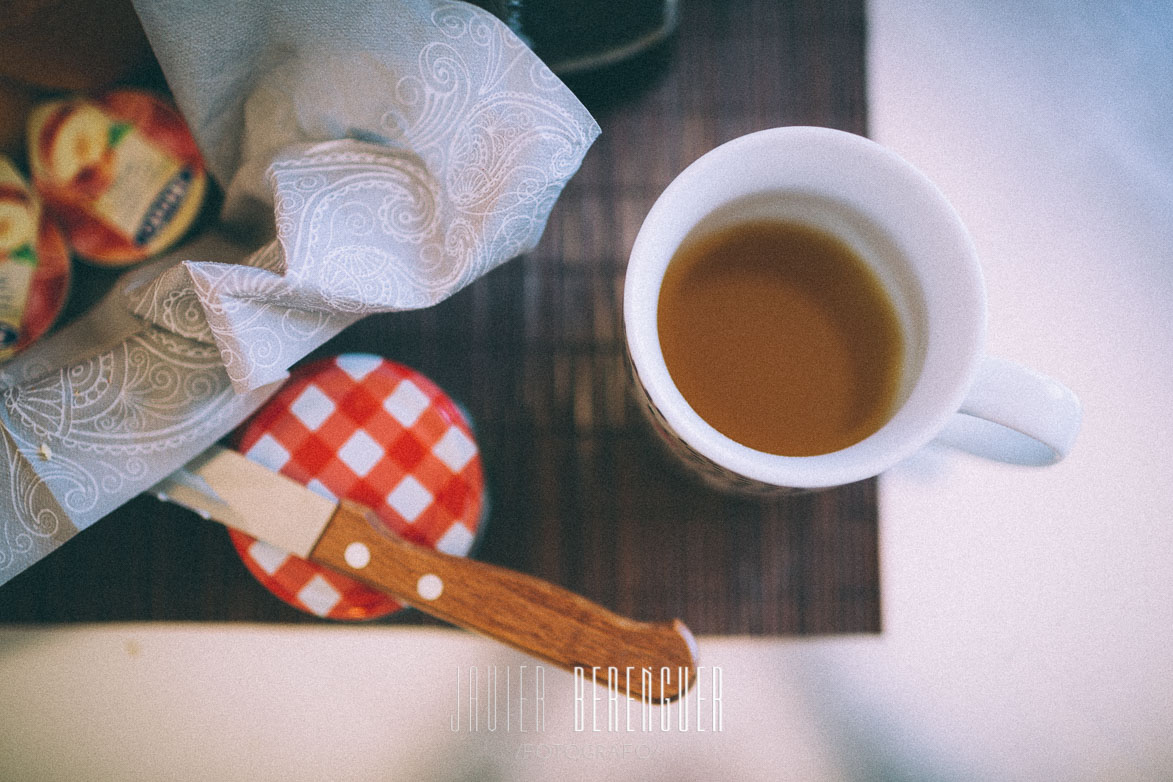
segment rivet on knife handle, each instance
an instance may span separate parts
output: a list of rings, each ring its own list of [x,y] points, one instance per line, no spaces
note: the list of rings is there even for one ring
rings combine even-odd
[[[483,562],[449,555],[410,542],[371,522],[362,507],[343,500],[310,554],[310,559],[347,574],[439,618],[468,629],[477,631],[568,670],[580,665],[588,672],[594,667],[653,671],[650,693],[641,691],[644,676],[632,675],[632,697],[654,701],[677,698],[691,685],[696,673],[696,643],[690,631],[680,620],[658,623],[636,621],[614,613],[566,589],[531,576]],[[662,669],[669,669],[670,676],[661,676]]]

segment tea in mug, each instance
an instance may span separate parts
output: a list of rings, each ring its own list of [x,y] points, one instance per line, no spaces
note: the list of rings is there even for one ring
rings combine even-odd
[[[854,444],[879,429],[893,413],[899,389],[904,347],[900,319],[883,285],[861,257],[842,240],[824,230],[796,222],[758,220],[741,223],[685,243],[669,263],[659,294],[657,321],[662,352],[672,380],[695,411],[719,432],[755,450],[786,456],[809,456],[832,452]]]

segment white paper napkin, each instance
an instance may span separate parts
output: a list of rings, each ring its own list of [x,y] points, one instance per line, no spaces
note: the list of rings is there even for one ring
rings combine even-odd
[[[214,176],[225,188],[223,223],[234,234],[266,237],[250,252],[224,235],[209,235],[155,267],[133,272],[94,313],[0,371],[0,584],[194,456],[249,415],[273,392],[293,363],[365,314],[426,307],[444,299],[499,264],[536,246],[554,202],[600,129],[580,103],[520,41],[491,15],[465,3],[416,0],[322,5],[305,0],[246,3],[139,0],[135,5],[171,88]]]

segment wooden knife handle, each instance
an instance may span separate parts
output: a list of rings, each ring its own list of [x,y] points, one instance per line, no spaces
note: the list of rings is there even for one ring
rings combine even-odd
[[[658,623],[636,621],[614,613],[566,589],[531,576],[480,561],[449,555],[405,540],[395,535],[358,505],[343,500],[310,554],[311,559],[363,582],[440,619],[483,634],[570,671],[580,666],[589,677],[593,668],[600,668],[597,677],[606,682],[609,668],[615,668],[624,688],[631,682],[630,696],[655,702],[677,698],[691,686],[696,674],[696,643],[690,631],[680,620]]]

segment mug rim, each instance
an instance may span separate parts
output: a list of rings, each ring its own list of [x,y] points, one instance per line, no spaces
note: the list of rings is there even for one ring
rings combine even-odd
[[[819,488],[849,483],[878,475],[931,441],[961,405],[980,363],[986,328],[985,288],[972,239],[951,204],[926,176],[894,152],[862,136],[829,128],[789,126],[753,132],[713,148],[684,169],[657,198],[637,234],[626,269],[623,306],[626,343],[635,378],[672,432],[689,447],[721,467],[763,484],[797,488]],[[781,192],[795,186],[841,200],[898,236],[923,293],[925,337],[920,367],[903,402],[879,430],[845,449],[813,456],[782,456],[752,449],[719,432],[694,411],[672,381],[661,352],[655,319],[663,271],[690,230],[720,207],[744,197]],[[942,255],[952,258],[949,264],[939,264]]]

